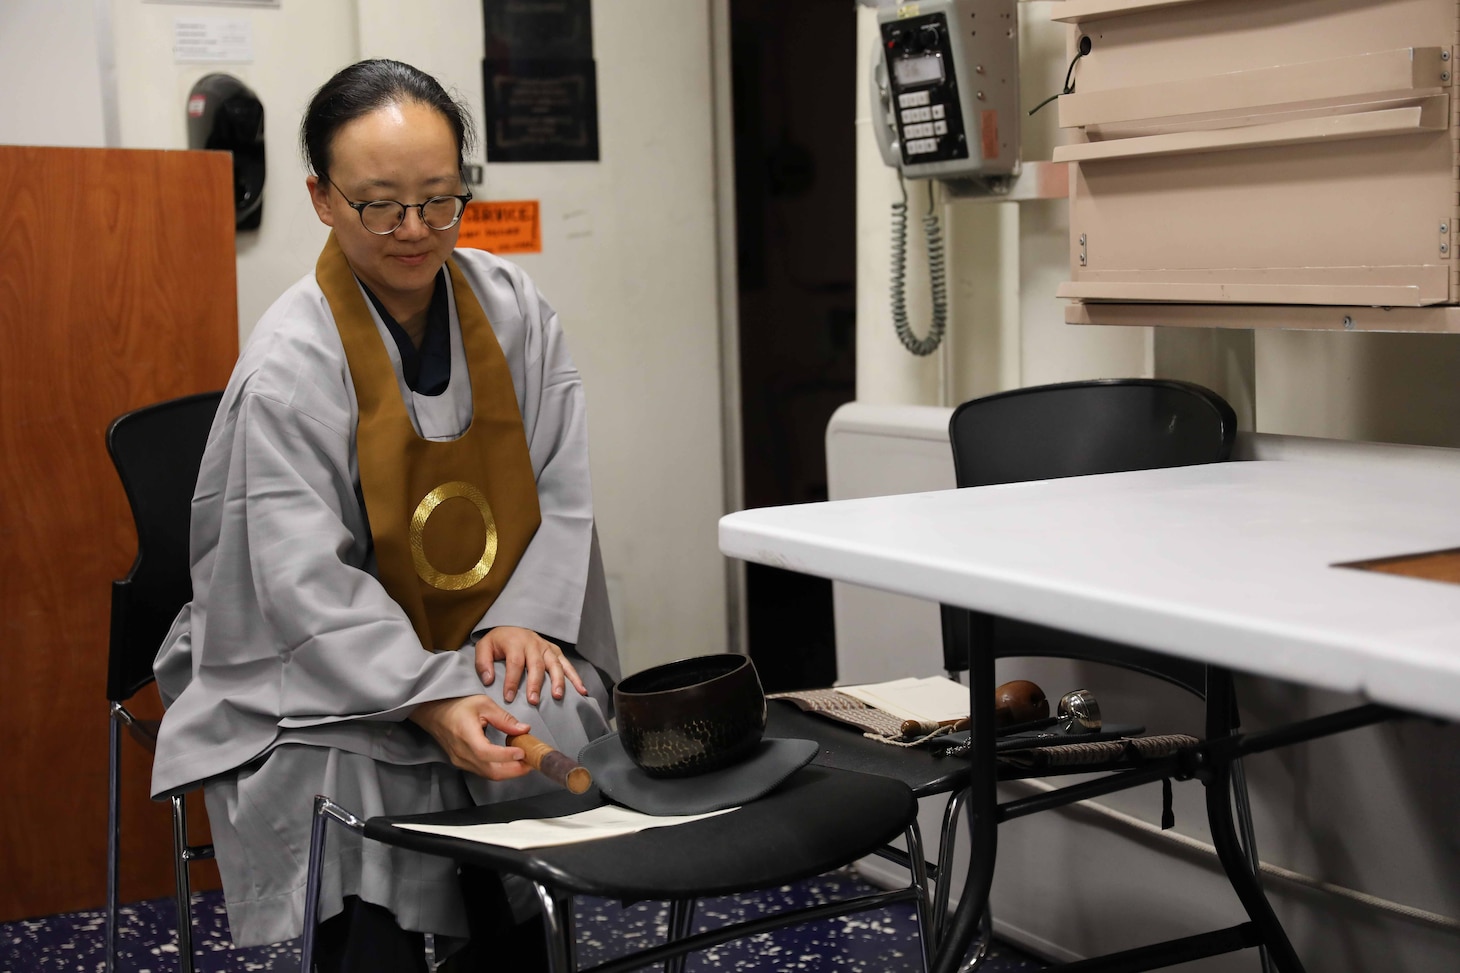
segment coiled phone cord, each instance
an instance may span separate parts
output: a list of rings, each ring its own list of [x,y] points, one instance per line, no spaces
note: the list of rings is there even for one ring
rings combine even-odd
[[[932,321],[927,337],[919,338],[913,334],[908,318],[905,291],[907,244],[907,194],[905,182],[898,176],[903,200],[891,206],[892,240],[892,254],[890,290],[891,306],[896,332],[903,346],[915,356],[931,355],[941,344],[946,329],[947,307],[945,256],[939,217],[935,211],[932,182],[928,183],[928,211],[922,219],[926,244],[932,303]]]

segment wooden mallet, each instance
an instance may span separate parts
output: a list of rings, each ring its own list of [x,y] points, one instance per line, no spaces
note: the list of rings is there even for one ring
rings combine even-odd
[[[591,773],[571,758],[530,734],[507,735],[506,745],[522,748],[524,755],[524,763],[574,794],[584,794],[592,785]]]

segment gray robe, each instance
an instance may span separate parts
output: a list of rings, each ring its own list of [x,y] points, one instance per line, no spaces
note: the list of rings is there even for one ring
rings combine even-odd
[[[154,665],[165,709],[151,787],[156,797],[204,785],[235,944],[273,943],[300,934],[311,796],[321,792],[363,815],[422,812],[523,796],[553,787],[538,775],[493,783],[455,770],[430,735],[404,719],[420,702],[484,693],[501,702],[501,675],[485,689],[475,669],[472,643],[455,652],[425,652],[406,615],[378,583],[354,450],[357,405],[344,351],[324,296],[311,273],[288,290],[262,317],[235,368],[210,434],[193,502],[191,546],[193,601],[180,612]],[[501,594],[476,628],[517,625],[576,645],[578,654],[615,680],[620,670],[593,524],[583,394],[555,314],[520,269],[481,250],[458,250],[456,258],[485,311],[508,362],[538,486],[542,523]],[[391,909],[405,928],[456,936],[465,934],[451,863],[362,844],[332,828],[321,915],[337,912],[343,895],[356,894]],[[411,418],[421,436],[439,440],[459,437],[472,419],[470,383],[453,300],[450,313],[451,381],[440,397],[415,395],[404,382],[396,345],[371,307]],[[570,755],[606,730],[607,694],[592,667],[577,665],[591,695],[583,699],[569,685],[564,701],[528,706],[525,691],[507,708],[539,736]]]

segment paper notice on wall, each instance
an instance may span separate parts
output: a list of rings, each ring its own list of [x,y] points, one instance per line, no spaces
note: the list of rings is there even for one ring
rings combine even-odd
[[[481,201],[468,204],[461,219],[458,246],[488,250],[496,254],[538,253],[542,251],[539,205],[537,200],[515,201]]]
[[[244,19],[201,17],[179,18],[174,19],[174,40],[173,49],[175,63],[206,63],[210,62],[253,63],[251,22]]]

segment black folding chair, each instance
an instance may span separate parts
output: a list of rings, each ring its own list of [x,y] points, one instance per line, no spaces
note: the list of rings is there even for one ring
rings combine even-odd
[[[106,433],[107,447],[130,503],[138,539],[138,552],[126,577],[113,582],[107,684],[109,712],[109,769],[106,970],[116,969],[120,825],[120,751],[122,727],[149,752],[155,752],[158,722],[136,718],[123,705],[153,680],[153,661],[179,610],[191,599],[189,540],[191,503],[207,438],[222,392],[208,392],[143,407],[114,419]],[[187,844],[185,798],[171,797],[180,971],[191,973],[193,968],[188,862],[212,857],[212,847]]]
[[[585,973],[618,973],[665,962],[667,970],[681,970],[687,954],[737,939],[811,921],[910,903],[918,923],[923,969],[927,968],[930,944],[922,932],[928,891],[916,879],[905,888],[779,912],[693,935],[696,899],[770,889],[836,869],[871,853],[901,833],[917,848],[916,799],[899,781],[813,766],[800,770],[777,790],[736,810],[702,820],[612,838],[523,850],[405,829],[404,824],[466,825],[557,817],[588,810],[604,802],[596,787],[581,796],[564,791],[527,799],[423,815],[361,819],[323,796],[316,798],[309,866],[302,970],[312,970],[326,829],[330,821],[380,842],[524,877],[531,882],[542,909],[551,972],[575,972],[572,897],[578,895],[670,903],[669,941],[596,965]]]
[[[950,427],[959,487],[1224,461],[1230,457],[1236,422],[1229,405],[1205,389],[1182,383],[1139,380],[1074,383],[1022,389],[974,400],[957,410]],[[776,735],[812,738],[822,744],[817,763],[887,776],[905,782],[919,798],[947,794],[937,861],[925,864],[936,891],[930,927],[940,943],[953,881],[952,864],[957,828],[976,768],[966,759],[945,758],[922,748],[898,748],[864,738],[859,731],[780,702],[772,706],[771,724]],[[1073,644],[1066,634],[995,619],[996,634],[981,641],[979,652],[992,651],[994,656],[1063,656]],[[1147,653],[1118,662],[1117,647],[1087,643],[1074,657],[1089,659],[1093,653],[1165,679],[1201,697],[1206,692],[1203,667]],[[944,667],[956,679],[970,667],[970,612],[942,606]],[[1129,764],[1120,762],[1039,771],[1037,776],[1119,769]],[[1238,787],[1239,815],[1251,849],[1251,824],[1244,787]],[[975,964],[986,946],[991,926],[986,910],[980,917],[983,942],[973,958]],[[890,848],[886,855],[908,866],[907,857]],[[1003,779],[1017,775],[1012,767],[1002,770]]]
[[[1255,878],[1256,856],[1244,787],[1237,788],[1245,848],[1233,822],[1233,778],[1241,770],[1235,754],[1208,746],[1237,734],[1238,714],[1230,671],[1041,626],[943,606],[945,649],[950,662],[968,662],[971,710],[970,864],[962,896],[945,938],[953,944],[970,942],[986,910],[995,864],[999,823],[1155,781],[1199,779],[1205,785],[1208,822],[1222,866],[1249,920],[1231,927],[1056,968],[1073,972],[1134,973],[1250,947],[1261,947],[1283,973],[1302,971],[1301,964]],[[1174,381],[1129,379],[1067,383],[1015,390],[970,401],[956,409],[949,425],[958,487],[976,487],[1053,478],[1193,465],[1228,460],[1236,432],[1235,414],[1224,400],[1200,386]],[[1086,746],[1107,751],[1103,759],[1066,765],[1067,747],[1026,752],[1017,763],[996,751],[994,717],[995,659],[1016,656],[1058,658],[1101,663],[1154,676],[1187,691],[1204,704],[1204,739],[1168,737],[1148,748],[1118,742]],[[995,786],[999,780],[1093,773],[1102,775],[1046,793],[999,803]],[[940,955],[939,971],[955,969],[955,959]]]

